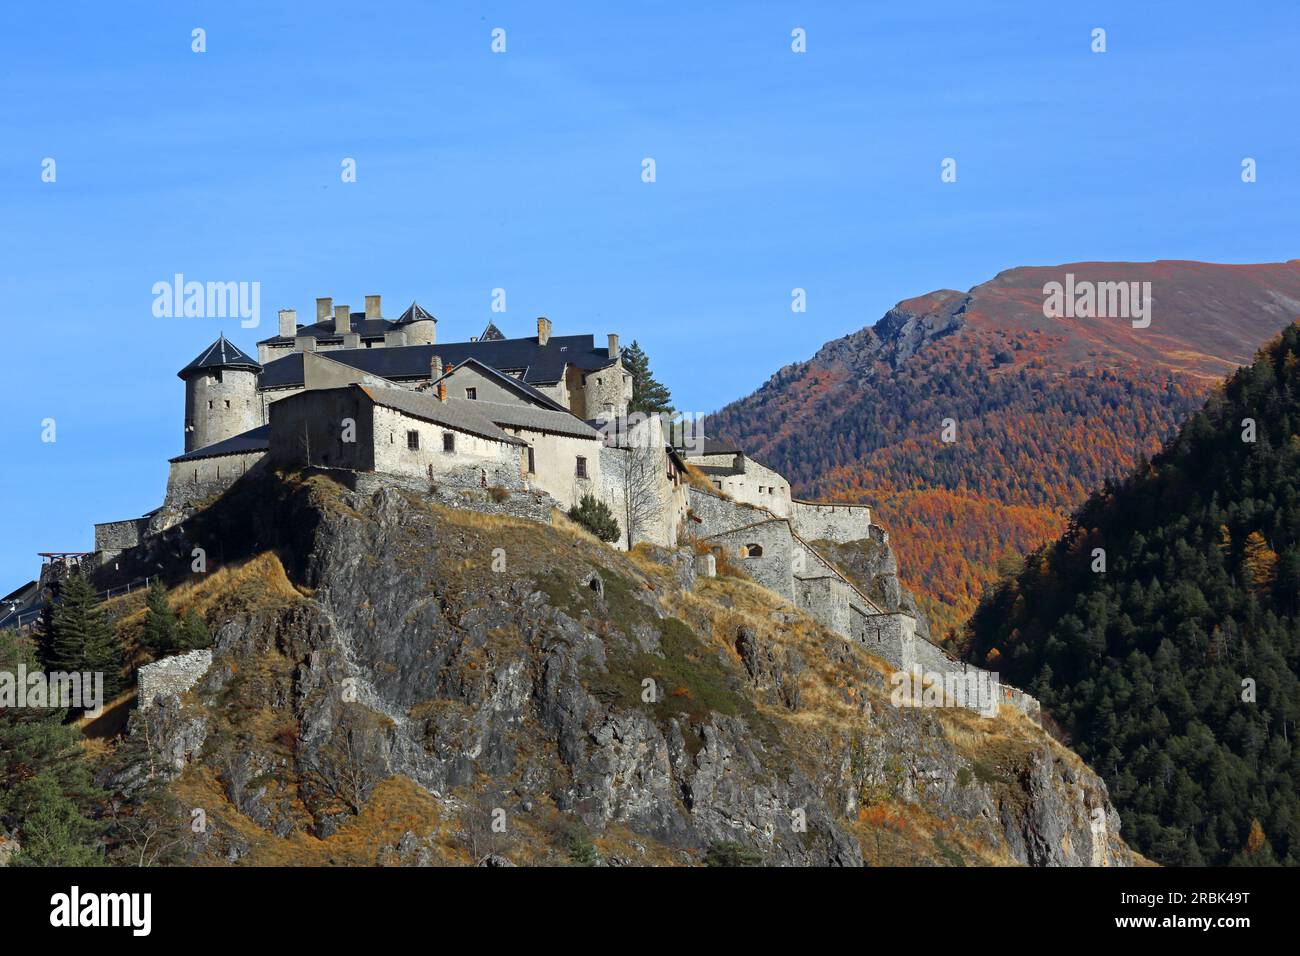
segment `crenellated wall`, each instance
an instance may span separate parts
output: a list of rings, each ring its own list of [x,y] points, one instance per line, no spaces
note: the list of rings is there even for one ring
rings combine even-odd
[[[805,539],[814,541],[823,540],[844,543],[868,538],[872,531],[870,506],[860,505],[806,502],[795,499],[791,504],[791,520],[796,532]]]

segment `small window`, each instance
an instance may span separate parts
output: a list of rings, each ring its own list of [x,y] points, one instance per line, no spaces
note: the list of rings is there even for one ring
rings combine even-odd
[[[588,477],[587,466],[587,458],[579,456],[576,459],[576,478],[585,479]]]
[[[416,430],[407,430],[407,444],[408,450],[419,450],[419,432]]]
[[[454,433],[448,432],[443,432],[443,451],[447,453],[454,453],[455,449],[455,437]]]
[[[741,548],[741,557],[749,558],[762,557],[763,553],[763,549],[760,544],[752,543]]]
[[[214,404],[213,400],[208,400],[207,402],[207,406],[209,410],[213,409],[214,408]]]
[[[758,486],[758,491],[760,494],[765,493],[766,489],[765,490],[764,486]]]
[[[476,388],[472,387],[465,388],[465,395],[466,399],[471,400],[477,400],[477,392]]]
[[[229,409],[231,406],[230,400],[226,399],[224,402],[225,408]]]
[[[535,464],[534,449],[530,446],[527,450],[527,469],[529,474],[535,474]]]
[[[712,482],[716,489],[721,490],[722,484],[720,480],[715,480]]]

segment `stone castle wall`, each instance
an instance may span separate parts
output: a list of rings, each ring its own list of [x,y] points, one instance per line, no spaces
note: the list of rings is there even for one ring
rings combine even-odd
[[[192,688],[207,672],[212,663],[212,652],[209,648],[167,658],[140,668],[137,673],[138,685],[138,705],[140,710],[149,710],[159,696],[182,695]]]
[[[258,395],[256,374],[249,369],[227,369],[202,370],[191,373],[185,384],[186,402],[185,415],[186,425],[184,449],[186,453],[240,434],[262,424],[262,405]]]
[[[871,533],[871,510],[869,506],[806,502],[795,499],[791,505],[791,521],[797,534],[810,541],[824,540],[842,543],[867,539]]]

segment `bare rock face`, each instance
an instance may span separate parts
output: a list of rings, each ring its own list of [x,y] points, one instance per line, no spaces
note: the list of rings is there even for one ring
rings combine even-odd
[[[309,536],[298,522],[279,552],[306,596],[289,604],[235,615],[217,632],[211,667],[182,705],[166,697],[147,714],[151,748],[166,757],[163,775],[172,780],[192,763],[213,771],[234,811],[277,838],[304,831],[325,839],[362,814],[383,782],[397,776],[414,782],[470,830],[499,814],[515,837],[473,842],[463,861],[490,867],[539,858],[565,861],[566,836],[538,837],[562,824],[598,837],[616,832],[633,848],[602,862],[634,863],[653,852],[657,860],[689,864],[720,845],[746,847],[767,864],[828,866],[989,860],[1044,865],[1120,864],[1129,858],[1102,783],[1072,755],[1026,724],[1027,739],[980,764],[933,712],[891,707],[883,674],[855,647],[791,613],[767,623],[729,623],[730,601],[716,606],[715,634],[698,632],[670,613],[668,599],[693,582],[681,574],[690,557],[648,553],[664,574],[646,578],[623,556],[527,522],[450,517],[404,493],[389,490],[313,505]],[[942,843],[888,854],[880,848],[870,811],[892,807],[904,832],[913,811],[954,828],[964,849]],[[376,851],[378,861],[423,866],[446,861],[445,848],[410,832]],[[237,860],[249,850],[246,837],[232,831],[210,838],[215,851]],[[118,770],[118,781],[140,778],[139,763]],[[264,522],[257,525],[257,548],[271,536]]]

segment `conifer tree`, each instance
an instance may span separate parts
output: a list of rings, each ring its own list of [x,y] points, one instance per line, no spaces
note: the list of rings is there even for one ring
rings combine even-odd
[[[672,400],[669,390],[655,378],[650,368],[648,357],[635,340],[622,351],[622,360],[624,367],[633,378],[633,395],[628,411],[649,414],[673,411]]]
[[[203,618],[193,608],[186,610],[180,621],[177,633],[176,646],[183,651],[187,651],[205,648],[211,645],[211,635]]]
[[[119,694],[124,685],[122,672],[123,658],[122,647],[113,629],[104,617],[96,594],[91,585],[81,575],[74,575],[64,583],[59,604],[53,612],[50,669],[59,671],[102,673],[105,699],[110,699]]]
[[[12,861],[16,865],[89,865],[99,861],[100,852],[96,838],[99,829],[90,813],[102,795],[94,786],[80,744],[80,730],[64,722],[66,711],[58,708],[0,707],[0,826],[17,832],[21,853]],[[30,673],[40,669],[31,643],[11,630],[0,631],[0,669],[14,673],[21,663]]]
[[[621,533],[619,525],[610,508],[602,501],[588,493],[583,495],[578,505],[570,509],[568,513],[570,518],[584,527],[601,540],[607,542],[613,541],[619,538]]]
[[[141,646],[156,658],[160,657],[174,649],[177,643],[179,623],[175,613],[168,603],[166,590],[159,580],[155,579],[149,586],[144,623],[140,640]]]

